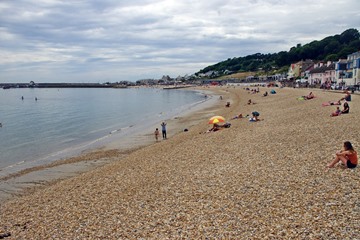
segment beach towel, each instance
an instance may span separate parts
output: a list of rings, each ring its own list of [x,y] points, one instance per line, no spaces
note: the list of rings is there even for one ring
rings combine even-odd
[[[297,100],[305,100],[305,98],[303,97],[298,97]]]

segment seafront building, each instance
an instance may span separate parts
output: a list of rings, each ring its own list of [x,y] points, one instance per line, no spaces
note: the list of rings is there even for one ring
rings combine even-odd
[[[347,55],[347,59],[340,59],[336,64],[336,69],[335,67],[336,73],[337,83],[341,83],[345,85],[357,85],[359,84],[360,76],[360,51]]]
[[[311,85],[316,84],[327,84],[331,85],[332,83],[336,82],[335,65],[335,63],[329,61],[325,63],[324,62],[320,62],[313,65],[311,69],[309,70],[308,77],[309,82]]]
[[[288,79],[301,79],[305,81],[311,85],[316,85],[318,84],[326,86],[336,85],[341,87],[348,86],[356,85],[360,85],[360,51],[347,55],[347,59],[340,59],[336,62],[319,62],[315,63],[311,60],[301,61],[290,65],[288,72]]]

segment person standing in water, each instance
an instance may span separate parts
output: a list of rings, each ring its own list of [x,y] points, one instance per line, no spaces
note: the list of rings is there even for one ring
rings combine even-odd
[[[162,129],[162,133],[163,139],[166,139],[167,138],[166,133],[167,135],[166,129],[166,125],[168,125],[164,122],[163,121],[161,125]]]

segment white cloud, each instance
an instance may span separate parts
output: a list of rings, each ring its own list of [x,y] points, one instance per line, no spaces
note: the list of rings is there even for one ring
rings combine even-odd
[[[100,81],[104,79],[125,80],[135,80],[141,78],[158,78],[165,74],[173,76],[193,73],[207,66],[229,58],[243,56],[255,53],[271,53],[288,50],[298,43],[305,44],[314,40],[320,40],[324,37],[340,33],[349,28],[360,28],[360,2],[356,0],[320,0],[316,1],[302,0],[287,1],[283,0],[246,0],[241,2],[234,0],[139,0],[127,1],[105,0],[73,1],[39,0],[16,0],[0,2],[0,54],[7,57],[0,59],[0,81],[27,81],[30,74],[37,79],[48,81]]]

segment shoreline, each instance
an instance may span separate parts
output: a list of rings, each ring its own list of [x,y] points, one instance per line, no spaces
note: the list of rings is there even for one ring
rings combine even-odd
[[[360,174],[359,167],[352,169],[343,169],[339,166],[326,172],[325,167],[341,147],[344,141],[351,141],[357,151],[360,146],[358,134],[360,126],[356,123],[360,114],[360,96],[354,95],[350,105],[350,113],[335,117],[329,117],[335,106],[322,107],[321,103],[339,99],[339,94],[322,91],[313,91],[316,99],[301,101],[297,98],[308,94],[309,89],[276,89],[277,94],[262,97],[262,93],[271,89],[261,88],[261,94],[249,94],[240,88],[215,88],[224,98],[212,109],[201,110],[195,114],[201,121],[189,128],[189,132],[180,132],[167,140],[138,149],[119,160],[37,190],[31,194],[11,200],[0,206],[0,231],[11,233],[11,239],[28,239],[36,236],[42,239],[56,238],[107,239],[198,239],[205,238],[228,239],[276,238],[297,239],[355,239],[360,233],[358,228],[359,214],[358,198]],[[227,120],[240,113],[245,115],[257,110],[262,120],[258,122],[249,122],[248,118],[229,120],[232,127],[212,133],[203,133],[209,128],[208,117],[212,115],[223,115]],[[223,107],[227,100],[231,102],[230,108]],[[247,105],[249,97],[257,104]],[[177,119],[185,122],[190,119]]]
[[[140,129],[132,129],[133,136],[129,132],[124,136],[116,137],[108,138],[104,141],[89,147],[80,147],[81,151],[60,157],[61,158],[44,164],[29,167],[25,169],[0,177],[0,206],[7,201],[20,196],[25,195],[37,190],[38,187],[45,187],[53,184],[57,182],[97,168],[109,163],[119,160],[131,153],[144,147],[156,144],[153,134],[153,129],[160,126],[160,123],[151,127],[147,126]],[[211,99],[215,93],[202,88],[193,88],[181,89],[186,91],[189,90],[196,91],[204,95],[211,95],[208,99],[193,103],[185,109],[185,112],[169,116],[165,121],[168,122],[168,137],[171,137],[181,132],[184,123],[180,120],[204,109],[213,109],[217,103],[216,99]],[[188,128],[195,124],[199,120],[195,120],[185,123],[186,127]]]

